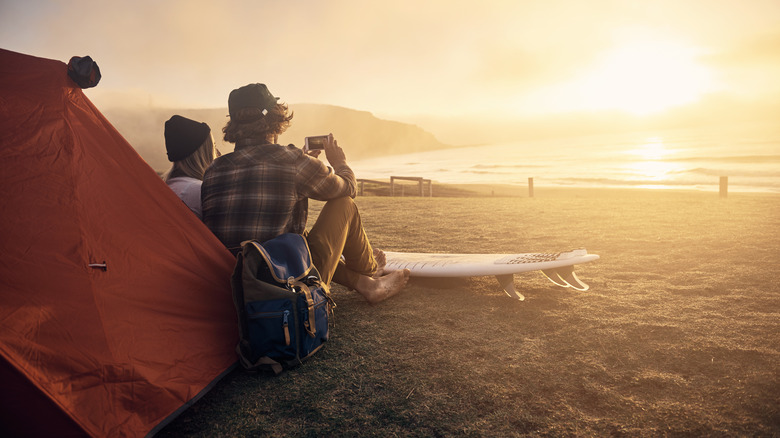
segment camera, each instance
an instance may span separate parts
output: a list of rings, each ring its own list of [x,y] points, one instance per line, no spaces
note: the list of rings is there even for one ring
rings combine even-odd
[[[324,150],[325,145],[328,140],[328,135],[322,135],[316,136],[305,137],[304,151],[307,152],[315,150]]]

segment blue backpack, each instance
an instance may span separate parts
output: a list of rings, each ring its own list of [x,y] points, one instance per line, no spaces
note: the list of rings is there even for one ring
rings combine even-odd
[[[277,375],[286,367],[298,365],[318,351],[329,338],[329,318],[335,305],[331,299],[328,287],[322,282],[318,272],[312,263],[308,245],[304,237],[298,234],[287,233],[263,243],[253,240],[243,243],[231,281],[234,303],[237,309],[239,326],[239,343],[237,347],[240,362],[245,369],[255,371],[271,369]]]

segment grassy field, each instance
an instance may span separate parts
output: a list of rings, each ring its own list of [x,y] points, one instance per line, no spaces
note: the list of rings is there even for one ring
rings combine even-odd
[[[412,282],[400,295],[373,307],[353,292],[335,286],[336,313],[330,342],[312,360],[277,377],[235,371],[158,435],[162,437],[314,436],[780,436],[780,195],[734,193],[724,200],[715,193],[629,190],[536,190],[535,197],[410,198],[358,197],[364,224],[376,247],[388,250],[430,252],[552,252],[584,247],[602,259],[579,267],[578,276],[592,287],[588,293],[559,288],[537,273],[517,275],[515,285],[526,297],[524,303],[507,297],[493,278]]]

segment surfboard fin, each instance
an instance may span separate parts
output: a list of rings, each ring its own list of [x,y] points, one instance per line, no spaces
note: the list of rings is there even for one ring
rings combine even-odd
[[[574,272],[574,266],[568,266],[549,270],[542,270],[543,274],[555,284],[562,287],[571,287],[576,290],[583,291],[587,291],[590,287],[579,279]]]
[[[511,297],[516,298],[521,301],[525,301],[525,297],[515,289],[514,284],[514,274],[508,274],[504,275],[495,275],[500,285],[507,294]]]
[[[542,273],[553,283],[558,286],[563,287],[569,287],[569,285],[558,273],[556,269],[551,269],[547,270],[542,270]]]

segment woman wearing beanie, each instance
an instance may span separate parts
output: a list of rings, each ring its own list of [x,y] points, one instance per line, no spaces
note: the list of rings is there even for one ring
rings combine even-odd
[[[198,217],[202,219],[201,194],[201,186],[205,170],[214,161],[216,150],[209,126],[205,123],[198,122],[175,114],[165,124],[165,141],[168,158],[173,164],[169,170],[163,175],[163,179],[174,192]]]

